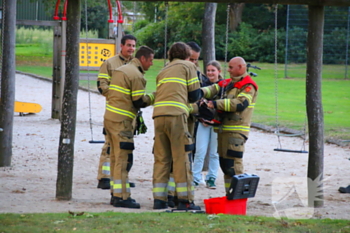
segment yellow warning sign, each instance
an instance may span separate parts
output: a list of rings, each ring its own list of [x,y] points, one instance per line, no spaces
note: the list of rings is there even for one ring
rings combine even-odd
[[[85,43],[80,43],[80,54],[79,58],[80,67],[95,67],[99,68],[105,60],[115,55],[115,44],[90,43],[87,43],[83,42]]]

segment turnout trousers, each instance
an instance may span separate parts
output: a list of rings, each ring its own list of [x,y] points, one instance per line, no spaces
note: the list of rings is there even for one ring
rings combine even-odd
[[[188,130],[192,137],[193,147],[193,149],[191,153],[192,156],[189,157],[190,161],[190,166],[192,165],[194,152],[195,150],[195,139],[194,134],[195,136],[196,122],[197,124],[196,119],[194,116],[190,115],[187,120]],[[171,196],[177,196],[175,189],[175,183],[172,168],[171,171],[168,186],[168,195]],[[192,171],[192,166],[191,169]]]
[[[105,142],[102,148],[102,150],[100,156],[99,164],[98,169],[98,174],[97,179],[100,180],[103,178],[111,179],[110,178],[110,144],[106,135],[104,135],[105,137]]]
[[[219,160],[221,169],[224,174],[225,189],[227,194],[229,189],[231,182],[233,176],[236,175],[243,174],[243,160],[244,146],[247,139],[244,135],[237,133],[227,132],[222,133],[218,133],[218,146]]]
[[[110,142],[110,146],[111,178],[111,191],[113,194],[113,196],[121,198],[125,200],[131,196],[130,190],[130,186],[128,178],[128,174],[132,163],[129,159],[133,157],[132,155],[134,148],[133,134],[132,121],[114,122],[108,120],[104,120],[104,126],[107,132],[107,137]]]
[[[190,162],[189,158],[193,149],[192,137],[188,130],[187,119],[186,114],[176,116],[160,116],[154,118],[155,137],[154,146],[154,156],[153,179],[153,195],[154,199],[158,199],[163,201],[167,201],[168,191],[168,183],[171,169],[173,173],[175,190],[179,200],[188,201],[193,201],[194,197],[194,188],[192,182],[193,179],[190,167]]]

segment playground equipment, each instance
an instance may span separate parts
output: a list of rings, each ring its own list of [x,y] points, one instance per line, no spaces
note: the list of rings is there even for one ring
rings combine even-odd
[[[20,116],[24,116],[27,112],[27,114],[38,113],[42,110],[42,108],[40,104],[34,103],[25,102],[15,101],[14,108],[14,112],[20,113],[19,114]],[[1,102],[1,98],[0,100]]]
[[[304,128],[302,132],[295,133],[291,134],[280,132],[283,131],[279,128],[278,113],[278,88],[277,67],[277,5],[276,3],[275,10],[275,49],[274,47],[275,52],[274,57],[275,55],[275,104],[276,102],[275,108],[276,114],[275,112],[276,120],[276,127],[275,134],[277,135],[278,139],[279,147],[274,149],[274,151],[282,152],[301,153],[308,153],[308,151],[305,151],[306,131],[306,116],[305,119]],[[300,150],[286,149],[282,148],[282,145],[280,137],[296,137],[294,136],[299,136],[303,138],[303,141],[302,146]]]
[[[122,25],[124,21],[123,18],[120,3],[119,1],[116,1],[118,12],[118,18],[116,24],[114,24],[112,9],[112,6],[110,0],[108,0],[109,16],[108,22],[113,26],[113,34],[114,40],[110,39],[91,39],[85,38],[80,40],[79,49],[80,47],[80,69],[98,70],[104,61],[120,52],[121,39],[123,35],[123,29]]]
[[[88,28],[87,17],[88,19],[87,10],[87,1],[85,1],[85,26],[86,38],[80,40],[80,68],[88,71],[91,70],[99,70],[99,69],[103,62],[109,58],[114,56],[120,52],[120,47],[121,41],[123,34],[123,30],[122,25],[124,21],[123,19],[120,2],[116,1],[118,12],[118,18],[117,23],[113,29],[113,34],[115,41],[111,40],[89,39],[87,37]],[[91,102],[90,91],[89,92],[89,117],[91,136],[91,140],[89,140],[89,143],[105,143],[101,140],[97,141],[93,139],[93,127],[91,109]],[[112,8],[110,0],[108,0],[109,16],[108,23],[114,23],[112,16]],[[90,83],[89,74],[88,75],[88,90],[90,90]]]
[[[41,105],[36,103],[32,103],[24,102],[15,101],[14,110],[14,112],[18,112],[20,116],[24,116],[26,112],[27,113],[39,113],[42,109]]]
[[[122,30],[123,19],[120,2],[116,0],[116,4],[118,11],[118,18],[114,24],[111,0],[107,0],[109,12],[109,17],[108,22],[110,26],[115,25],[117,29],[115,34],[114,40],[110,39],[81,39],[79,44],[80,50],[79,59],[80,69],[91,70],[98,70],[102,63],[108,58],[113,56],[119,52],[120,48],[121,39],[123,35],[123,28]],[[57,0],[53,18],[58,24],[54,30],[54,47],[53,70],[53,82],[52,105],[52,118],[57,119],[61,119],[62,101],[65,79],[65,74],[66,66],[65,68],[66,52],[66,36],[67,10],[68,0],[64,0],[63,12],[61,17],[59,16],[60,0]]]

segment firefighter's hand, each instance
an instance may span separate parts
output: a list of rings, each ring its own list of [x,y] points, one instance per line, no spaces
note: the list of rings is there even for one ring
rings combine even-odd
[[[214,109],[215,106],[214,105],[212,101],[208,101],[207,106],[209,108]]]
[[[196,103],[198,107],[202,106],[206,106],[206,99],[202,98],[201,99],[196,102]]]

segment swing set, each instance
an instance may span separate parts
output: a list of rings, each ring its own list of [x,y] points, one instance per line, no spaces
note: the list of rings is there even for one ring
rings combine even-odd
[[[275,7],[275,34],[274,41],[275,39],[274,58],[275,62],[274,63],[275,69],[274,67],[275,75],[275,109],[276,125],[276,129],[274,133],[276,134],[278,139],[279,147],[274,149],[274,151],[282,152],[301,153],[307,153],[309,152],[305,150],[306,134],[306,117],[305,115],[304,127],[303,131],[299,133],[291,133],[293,134],[287,133],[282,133],[282,131],[280,127],[279,128],[278,101],[278,85],[277,64],[277,41],[278,43],[277,36],[277,16],[278,4],[276,4]],[[303,141],[302,146],[300,150],[286,149],[282,148],[281,137],[297,137],[295,136],[302,137]]]
[[[304,128],[302,132],[294,133],[283,133],[283,129],[279,127],[278,102],[278,86],[277,63],[277,14],[278,4],[275,4],[275,46],[274,50],[275,62],[275,104],[276,128],[274,132],[277,137],[279,146],[273,150],[280,152],[301,153],[309,153],[305,150],[306,136],[306,116],[305,119]],[[286,149],[282,147],[281,137],[303,137],[303,142],[300,150],[290,149]],[[226,24],[225,43],[225,59],[224,66],[225,64],[224,73],[227,69],[227,65],[228,43],[229,19],[230,3],[227,6],[227,19]],[[165,2],[165,28],[164,35],[165,39],[164,48],[164,66],[166,63],[167,43],[168,9],[168,2]],[[91,108],[90,91],[89,93],[89,117],[91,135],[91,139],[88,143],[103,143],[106,141],[97,141],[93,139],[93,126],[91,114]],[[121,41],[122,24],[123,22],[121,9],[119,1],[116,1],[118,6],[118,37]],[[108,4],[109,8],[110,16],[108,23],[113,23],[111,5],[110,0],[108,0]],[[88,32],[87,19],[87,4],[85,0],[85,24],[86,26],[85,31]],[[260,69],[260,68],[247,63],[247,72],[249,68]],[[254,72],[249,72],[251,76],[258,76]],[[88,81],[88,89],[90,90],[89,83]],[[66,0],[65,5],[67,1]]]

